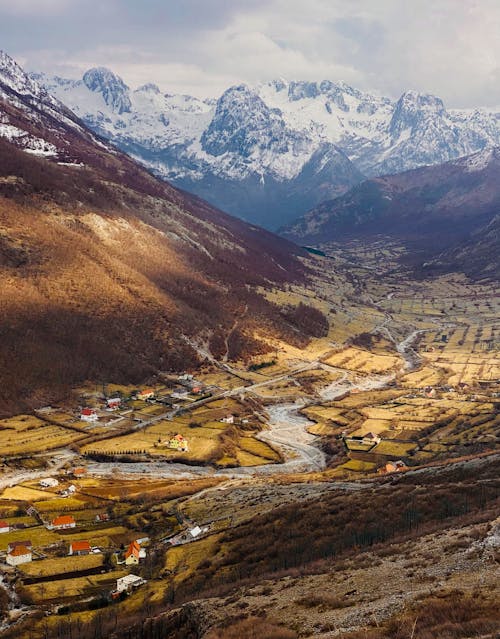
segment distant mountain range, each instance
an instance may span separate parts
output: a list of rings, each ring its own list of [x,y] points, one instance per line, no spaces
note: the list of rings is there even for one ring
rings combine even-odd
[[[284,236],[301,244],[322,245],[332,241],[339,242],[355,238],[368,240],[384,236],[398,240],[409,248],[414,256],[421,256],[418,261],[424,272],[429,274],[453,270],[462,271],[475,276],[500,277],[500,240],[499,227],[500,205],[500,146],[436,166],[425,167],[393,175],[366,180],[338,198],[324,202],[281,231]]]
[[[342,82],[288,82],[280,80],[254,86],[232,86],[216,100],[201,100],[190,96],[164,94],[155,84],[147,84],[133,91],[109,69],[95,68],[86,72],[79,81],[37,74],[32,76],[73,111],[92,129],[176,185],[197,194],[230,213],[273,230],[288,223],[323,201],[342,194],[365,178],[404,171],[426,165],[438,164],[500,144],[500,113],[483,109],[467,110],[446,109],[439,97],[407,91],[397,101],[360,91]]]
[[[273,337],[304,346],[311,332],[289,308],[279,307],[265,300],[261,287],[282,287],[292,281],[304,281],[307,274],[298,246],[230,216],[156,178],[128,156],[109,146],[45,89],[27,75],[10,57],[0,52],[0,284],[2,308],[0,315],[0,415],[50,401],[83,380],[120,380],[134,383],[160,370],[185,370],[198,365],[206,358],[241,359],[270,349],[266,341]],[[114,104],[118,110],[128,107],[126,100]]]

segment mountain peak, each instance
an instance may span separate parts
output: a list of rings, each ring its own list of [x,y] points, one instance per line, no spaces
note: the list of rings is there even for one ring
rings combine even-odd
[[[404,130],[412,130],[422,126],[423,122],[429,117],[442,116],[446,113],[443,101],[438,97],[431,94],[425,94],[412,90],[408,90],[403,93],[396,104],[391,120],[389,128],[392,140],[394,140],[400,137]]]
[[[158,86],[154,83],[146,83],[136,89],[136,92],[152,93],[157,95],[161,93],[161,92]]]
[[[432,112],[442,113],[445,109],[443,102],[440,98],[434,95],[420,92],[413,90],[406,90],[401,96],[398,102],[399,105],[408,109],[423,109]]]
[[[17,62],[6,53],[0,49],[0,82],[5,88],[9,89],[22,96],[31,96],[39,99],[43,98],[51,102],[56,102],[37,81],[31,77],[19,66]]]
[[[91,91],[101,93],[106,104],[116,113],[120,114],[131,111],[131,103],[129,95],[129,88],[120,77],[116,75],[110,70],[104,67],[95,67],[87,71],[83,76],[83,82]]]

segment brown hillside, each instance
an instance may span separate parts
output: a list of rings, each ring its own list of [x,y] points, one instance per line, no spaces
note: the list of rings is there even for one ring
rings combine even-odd
[[[237,332],[230,341],[229,358],[245,357],[264,348],[253,336],[256,328],[296,343],[305,343],[308,337],[307,327],[297,327],[292,318],[284,319],[277,308],[255,293],[254,287],[303,279],[306,274],[293,246],[271,234],[233,219],[204,202],[157,180],[124,155],[106,147],[80,125],[41,110],[0,100],[0,115],[12,125],[55,144],[59,157],[48,159],[29,154],[0,138],[0,277],[1,303],[0,326],[0,412],[10,412],[44,402],[66,391],[70,385],[86,379],[137,381],[159,370],[182,370],[197,365],[201,357],[188,342],[207,348],[214,334],[226,337],[239,317]]]

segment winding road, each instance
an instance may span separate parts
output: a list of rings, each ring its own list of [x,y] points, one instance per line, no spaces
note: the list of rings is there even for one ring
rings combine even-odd
[[[89,462],[87,466],[89,474],[102,475],[140,475],[157,478],[172,478],[183,479],[216,476],[231,478],[253,475],[266,475],[323,470],[326,464],[325,455],[317,445],[318,437],[307,432],[307,427],[314,424],[299,412],[307,405],[313,405],[319,403],[300,400],[294,403],[277,403],[266,408],[269,415],[268,428],[256,435],[259,439],[280,450],[286,459],[282,464],[267,464],[251,467],[239,467],[219,470],[205,466],[190,466],[184,463],[160,462]],[[395,379],[397,373],[375,376],[359,377],[343,371],[341,379],[326,386],[319,394],[324,401],[332,401],[350,391],[364,391],[384,388]],[[56,471],[77,455],[68,449],[53,450],[53,461],[50,468],[42,471],[27,471],[19,473],[14,472],[0,479],[0,489],[15,485],[28,480],[40,478]],[[271,384],[288,379],[299,373],[323,367],[332,369],[319,360],[315,360],[276,377],[247,386],[242,386],[222,392],[212,397],[208,401],[219,398],[245,394]],[[397,351],[405,361],[400,372],[407,372],[418,366],[419,358],[412,345],[422,331],[415,330],[400,342],[396,344]],[[175,415],[176,411],[166,413],[138,423],[137,428],[143,428]],[[191,408],[203,405],[207,400],[192,403]]]

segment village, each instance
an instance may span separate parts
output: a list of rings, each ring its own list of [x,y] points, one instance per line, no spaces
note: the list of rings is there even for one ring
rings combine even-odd
[[[378,306],[359,305],[359,315],[342,318],[336,312],[328,338],[315,340],[306,350],[277,348],[248,362],[213,362],[196,371],[165,373],[137,386],[109,383],[84,383],[66,401],[0,420],[0,560],[4,584],[11,597],[11,623],[41,611],[49,618],[112,606],[138,606],[141,602],[168,599],[229,529],[286,498],[279,485],[291,492],[315,478],[325,486],[397,478],[412,470],[470,455],[486,455],[495,450],[500,432],[498,356],[495,347],[495,313],[486,294],[480,302],[484,323],[473,324],[464,303],[459,323],[442,325],[440,308],[434,308],[426,296],[403,299],[383,293]],[[257,497],[234,508],[224,507],[225,496],[243,487],[260,486],[271,479],[276,497],[263,502]],[[410,328],[388,335],[388,312],[403,305]],[[351,339],[345,329],[347,324],[360,338]],[[305,298],[306,292],[296,289],[297,302]]]

